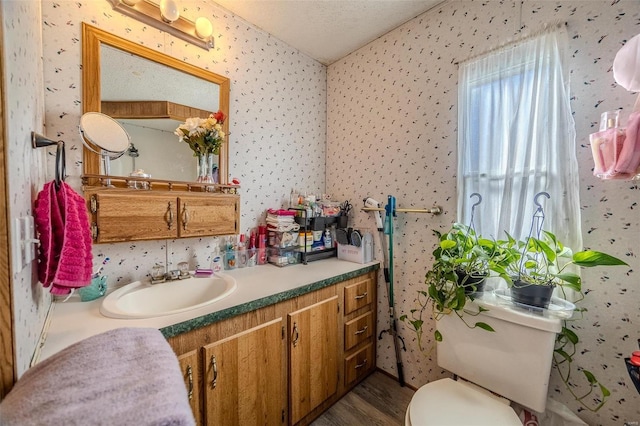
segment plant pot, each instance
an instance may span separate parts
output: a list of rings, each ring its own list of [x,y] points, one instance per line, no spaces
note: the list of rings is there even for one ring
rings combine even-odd
[[[511,298],[513,302],[525,305],[542,308],[546,309],[549,305],[555,285],[539,285],[531,284],[515,279],[511,288]]]
[[[458,286],[464,287],[466,295],[474,294],[483,292],[484,288],[485,282],[487,275],[486,273],[474,274],[468,274],[467,272],[459,270],[455,270],[458,280]]]

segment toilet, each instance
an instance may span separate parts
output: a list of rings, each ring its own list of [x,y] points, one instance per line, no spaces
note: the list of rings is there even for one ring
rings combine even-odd
[[[522,421],[511,406],[512,402],[536,412],[545,412],[550,372],[556,335],[561,329],[561,320],[538,312],[530,313],[498,299],[490,292],[472,302],[471,309],[477,311],[475,304],[489,310],[476,316],[463,315],[468,323],[485,322],[493,328],[495,332],[469,328],[455,315],[444,315],[436,324],[443,337],[441,342],[437,342],[437,360],[440,367],[458,376],[458,381],[447,378],[428,383],[417,390],[410,403],[405,416],[405,426],[452,425],[522,425]]]

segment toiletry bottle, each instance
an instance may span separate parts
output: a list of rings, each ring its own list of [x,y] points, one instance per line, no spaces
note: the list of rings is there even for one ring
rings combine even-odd
[[[213,248],[212,257],[212,264],[211,269],[212,269],[214,273],[218,273],[222,271],[224,267],[224,265],[222,257],[220,253],[219,242],[216,238],[215,241]]]
[[[243,268],[247,266],[247,251],[246,246],[245,235],[244,233],[239,235],[239,241],[237,247],[237,268]]]
[[[325,229],[324,238],[324,245],[325,249],[329,249],[333,247],[332,239],[331,236],[330,229],[326,228],[328,229]]]
[[[225,264],[225,270],[230,270],[236,268],[236,258],[235,236],[230,236],[226,238],[225,259],[224,266]]]
[[[267,230],[266,226],[262,225],[258,229],[258,236],[257,247],[258,245],[257,264],[259,265],[263,265],[267,263],[267,251],[266,247],[267,237]]]
[[[256,235],[253,229],[250,232],[249,242],[247,248],[247,266],[250,267],[256,266],[257,262],[256,238]]]

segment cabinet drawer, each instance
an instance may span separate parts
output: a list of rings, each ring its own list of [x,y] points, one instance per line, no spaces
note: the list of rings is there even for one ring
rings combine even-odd
[[[344,294],[344,315],[347,315],[371,303],[372,302],[373,286],[373,281],[370,276],[365,276],[359,281],[345,287]]]
[[[345,352],[371,337],[373,330],[373,315],[371,311],[366,313],[345,323],[344,328],[344,348]]]
[[[375,364],[375,360],[373,356],[373,344],[369,344],[352,355],[345,358],[345,386],[348,387],[367,374]]]

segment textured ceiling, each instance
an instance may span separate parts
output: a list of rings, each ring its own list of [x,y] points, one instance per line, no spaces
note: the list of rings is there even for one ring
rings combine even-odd
[[[442,2],[444,0],[215,0],[215,2],[231,12],[324,64],[328,65],[358,49],[384,34]]]

